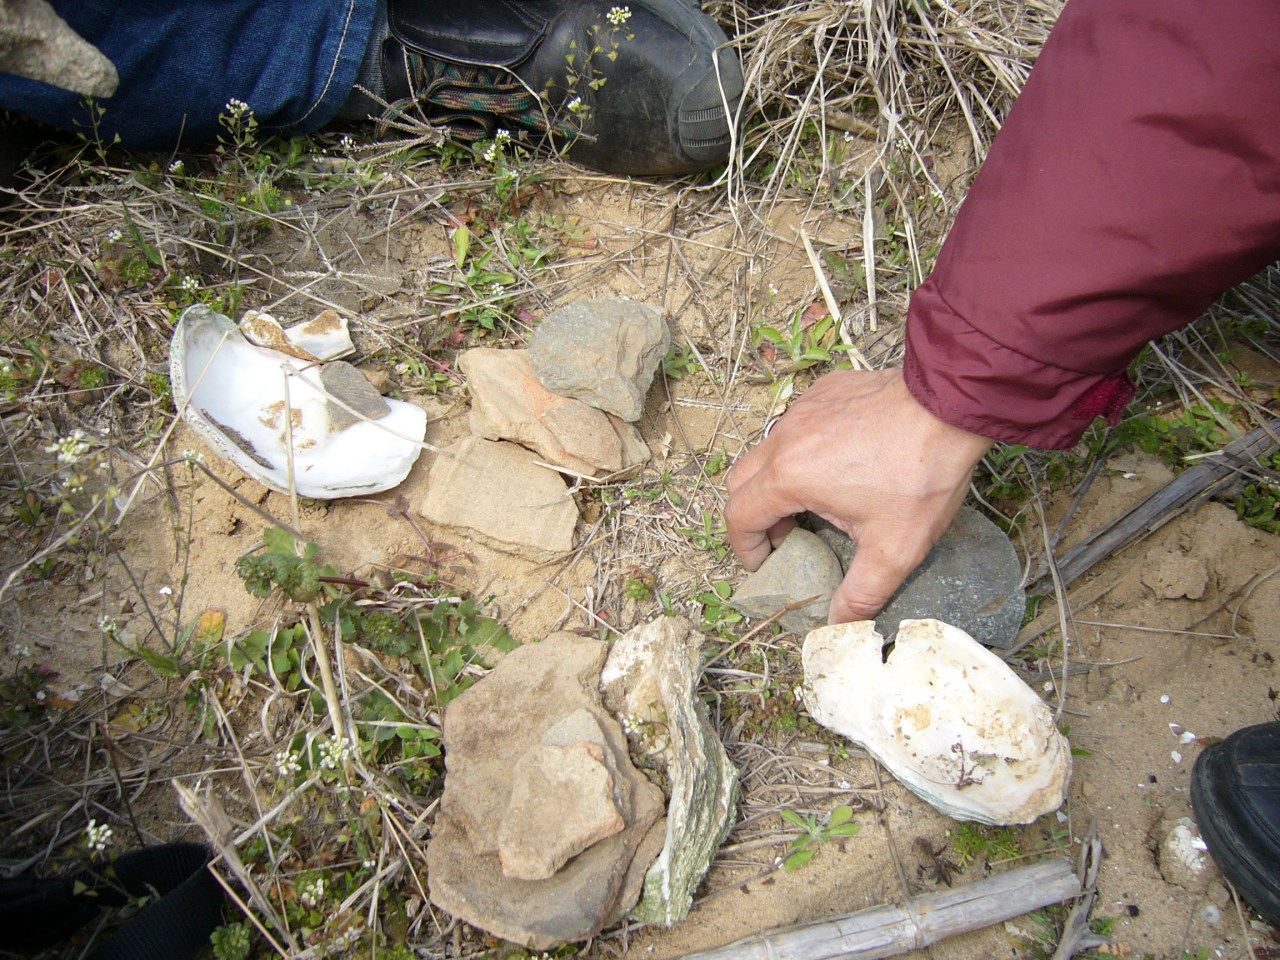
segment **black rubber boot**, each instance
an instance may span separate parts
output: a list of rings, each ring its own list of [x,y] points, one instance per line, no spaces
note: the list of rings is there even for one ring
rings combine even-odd
[[[474,140],[493,137],[499,129],[547,135],[575,161],[608,172],[632,175],[667,175],[701,172],[728,158],[731,127],[743,89],[741,67],[717,23],[684,0],[388,0],[389,37],[383,43],[382,62],[386,99],[401,109],[408,105],[430,123],[447,126],[456,138]]]
[[[1280,721],[1245,728],[1206,748],[1197,759],[1191,776],[1191,799],[1195,816],[1214,862],[1242,896],[1271,924],[1280,927]]]

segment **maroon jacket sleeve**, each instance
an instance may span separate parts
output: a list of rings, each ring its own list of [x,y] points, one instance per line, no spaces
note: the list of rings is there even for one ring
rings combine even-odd
[[[912,395],[942,420],[993,439],[1051,448],[1071,447],[1098,414],[1115,419],[1133,396],[1124,368],[1147,341],[1195,319],[1220,293],[1280,258],[1280,2],[1276,0],[1069,0],[954,223],[932,274],[915,293],[909,309],[905,374]]]

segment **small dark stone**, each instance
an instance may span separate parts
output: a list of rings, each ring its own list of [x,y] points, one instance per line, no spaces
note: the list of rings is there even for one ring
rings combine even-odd
[[[346,409],[330,399],[326,401],[330,420],[330,431],[334,434],[363,419],[376,420],[389,415],[391,408],[370,382],[356,367],[344,361],[334,361],[323,365],[320,369],[320,381],[326,391],[352,409]]]

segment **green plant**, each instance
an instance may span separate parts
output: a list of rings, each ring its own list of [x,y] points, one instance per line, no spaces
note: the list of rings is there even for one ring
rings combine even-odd
[[[744,616],[727,604],[732,595],[732,586],[725,580],[714,582],[711,590],[701,592],[694,597],[695,601],[701,605],[701,629],[705,632],[721,637],[732,636],[732,628],[742,622]]]
[[[834,360],[849,350],[848,346],[838,342],[839,330],[833,318],[824,310],[821,317],[815,320],[811,310],[795,311],[788,327],[782,328],[767,324],[755,326],[752,330],[753,344],[758,348],[765,347],[766,360],[782,357],[789,361],[781,366],[784,372],[791,373]]]
[[[236,560],[235,568],[250,594],[265,599],[277,587],[290,599],[298,603],[306,603],[318,598],[324,589],[321,578],[338,576],[334,568],[317,564],[314,559],[319,549],[313,544],[305,544],[300,555],[296,550],[295,541],[291,534],[279,528],[272,528],[264,531],[265,552],[259,555],[241,557]]]
[[[678,532],[688,536],[697,548],[711,553],[717,561],[726,559],[729,549],[726,538],[727,528],[723,522],[717,522],[715,515],[710,510],[702,509],[700,526],[684,527],[678,528]]]
[[[791,810],[781,810],[780,815],[784,821],[801,829],[803,833],[789,845],[783,864],[785,870],[795,870],[811,861],[821,846],[835,839],[855,836],[861,827],[852,821],[853,809],[848,806],[838,806],[824,818],[801,814]]]
[[[958,865],[963,869],[975,861],[987,864],[1020,856],[1022,852],[1016,829],[1009,827],[986,827],[970,822],[962,822],[956,827],[952,840],[952,845]]]
[[[652,574],[645,575],[641,574],[627,578],[623,588],[624,597],[637,601],[649,600],[654,594],[655,582]]]
[[[35,663],[25,659],[30,656],[25,647],[19,647],[14,650],[18,655],[10,673],[0,677],[0,729],[27,727],[41,717],[49,706],[48,682],[58,675],[47,662]]]
[[[246,960],[250,955],[252,947],[252,934],[250,925],[245,922],[234,922],[218,927],[210,936],[210,944],[215,960]]]
[[[1235,504],[1237,516],[1248,525],[1272,534],[1280,534],[1280,451],[1262,460],[1259,465],[1261,476],[1255,481],[1245,486],[1238,496]]]
[[[681,380],[687,375],[699,369],[699,363],[696,355],[692,350],[677,344],[671,346],[663,360],[662,367],[665,376],[673,380]]]

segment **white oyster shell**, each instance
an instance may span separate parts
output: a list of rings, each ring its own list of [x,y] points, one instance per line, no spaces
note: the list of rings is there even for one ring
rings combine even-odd
[[[907,787],[950,817],[992,824],[1027,823],[1061,806],[1071,773],[1069,744],[1056,728],[1050,709],[1004,662],[960,629],[937,620],[902,620],[887,660],[882,654],[885,642],[872,620],[828,626],[810,632],[803,645],[804,702],[816,721],[861,745]]]
[[[320,389],[319,366],[248,342],[230,319],[200,304],[183,312],[171,341],[170,370],[174,401],[196,433],[217,453],[272,490],[288,492],[290,484],[286,407],[290,408],[294,483],[300,496],[327,499],[380,492],[400,484],[419,455],[426,428],[426,411],[409,403],[388,399],[389,412],[377,420],[360,420],[338,430],[332,428],[325,394]],[[287,377],[286,396],[286,369],[300,375]]]

